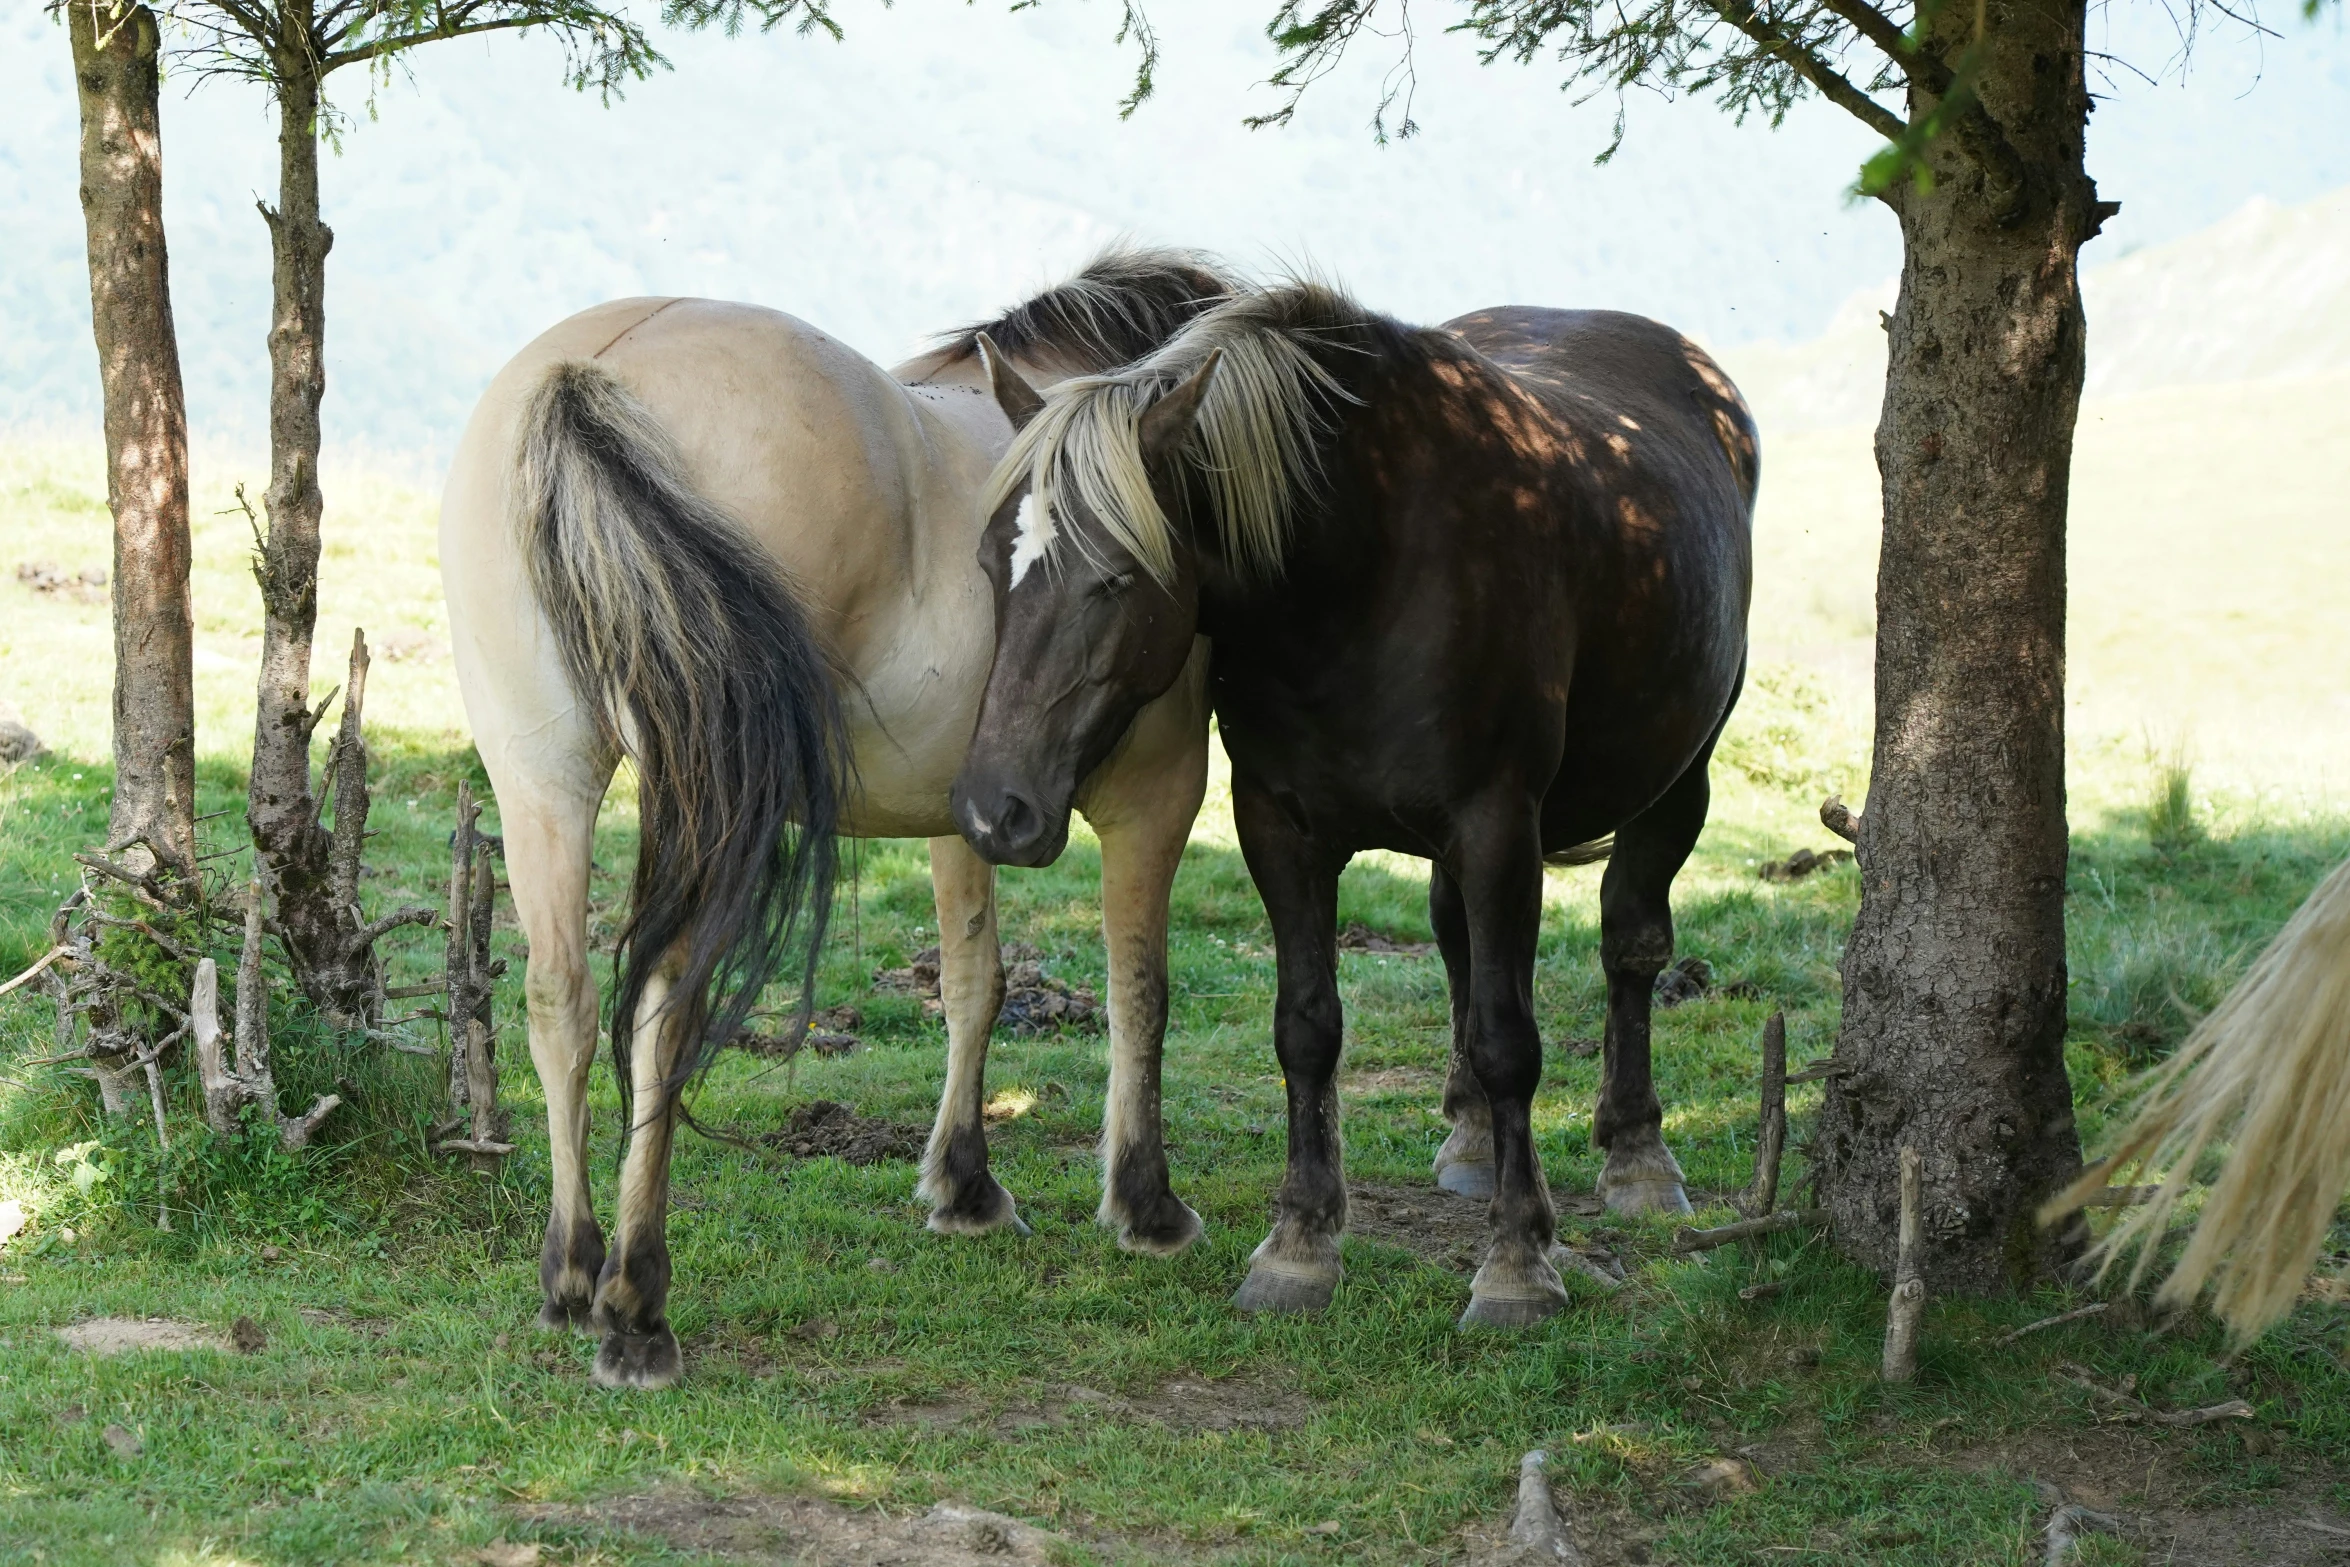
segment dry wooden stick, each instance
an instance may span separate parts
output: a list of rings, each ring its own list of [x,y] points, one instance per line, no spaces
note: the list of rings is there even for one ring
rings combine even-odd
[[[2092,1304],[2047,1317],[2019,1328],[2003,1336],[1997,1343],[2002,1346],[2013,1343],[2030,1334],[2049,1328],[2100,1315],[2110,1309],[2107,1301]]]
[[[1680,1228],[1675,1233],[1673,1248],[1676,1254],[1686,1254],[1714,1248],[1737,1241],[1822,1225],[1828,1222],[1828,1211],[1818,1208],[1784,1210],[1764,1216],[1710,1229]]]
[[[1880,1378],[1889,1383],[1905,1383],[1915,1378],[1918,1340],[1926,1294],[1922,1271],[1922,1160],[1914,1148],[1902,1147],[1899,1156],[1900,1211],[1895,1281],[1891,1297]]]
[[[1580,1567],[1584,1560],[1559,1512],[1545,1473],[1547,1453],[1538,1449],[1522,1455],[1517,1505],[1509,1536],[1516,1549],[1511,1559],[1518,1562],[1545,1562]]]
[[[69,955],[72,949],[64,944],[54,947],[26,970],[4,983],[0,983],[0,997],[5,995],[30,982],[41,974],[58,958]]]
[[[2097,1401],[2113,1407],[2118,1412],[2110,1419],[2128,1421],[2141,1420],[2175,1429],[2186,1429],[2226,1419],[2249,1419],[2257,1417],[2255,1407],[2243,1399],[2231,1399],[2215,1405],[2177,1411],[2159,1411],[2129,1393],[2105,1388],[2097,1383],[2087,1368],[2068,1363],[2062,1369],[2070,1380],[2088,1392]]]
[[[2125,1521],[2117,1516],[2093,1511],[2068,1502],[2055,1510],[2044,1530],[2047,1551],[2043,1567],[2061,1567],[2077,1544],[2078,1536],[2083,1533],[2120,1533],[2126,1528]]]
[[[1775,1208],[1786,1133],[1786,1029],[1783,1011],[1774,1011],[1765,1024],[1762,1042],[1763,1057],[1758,1131],[1752,1186],[1736,1206],[1750,1218],[1770,1215]]]

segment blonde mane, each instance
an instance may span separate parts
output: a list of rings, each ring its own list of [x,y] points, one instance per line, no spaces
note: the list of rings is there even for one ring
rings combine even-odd
[[[1174,575],[1173,523],[1159,503],[1139,449],[1140,418],[1148,407],[1220,355],[1180,461],[1201,486],[1224,559],[1246,575],[1271,576],[1282,567],[1294,509],[1320,491],[1323,448],[1337,404],[1358,401],[1314,351],[1374,319],[1336,290],[1308,281],[1241,296],[1208,311],[1150,356],[1120,371],[1065,380],[1045,394],[1044,407],[1019,435],[992,475],[981,503],[990,516],[1026,483],[1042,540],[1068,536],[1056,521],[1079,503],[1114,541],[1163,584]],[[1042,558],[1050,568],[1053,543]],[[1095,547],[1080,535],[1081,551]]]

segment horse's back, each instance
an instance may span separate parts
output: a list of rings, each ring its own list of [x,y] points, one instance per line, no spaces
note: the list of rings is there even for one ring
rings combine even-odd
[[[493,381],[461,443],[444,512],[444,546],[464,547],[454,531],[499,524],[527,402],[552,364],[591,359],[641,401],[678,447],[685,473],[698,492],[745,525],[807,593],[819,617],[852,642],[873,583],[901,582],[914,565],[916,521],[940,440],[904,390],[878,366],[828,334],[780,311],[736,302],[677,298],[621,300],[591,308],[552,327],[518,353]],[[983,474],[987,453],[973,444],[963,465]]]
[[[582,733],[549,628],[536,608],[512,515],[512,488],[529,402],[555,364],[591,360],[640,402],[673,444],[690,487],[745,528],[792,580],[820,638],[842,666],[857,673],[873,706],[908,718],[900,742],[922,752],[953,747],[900,712],[936,703],[936,667],[968,661],[961,646],[907,646],[903,623],[927,593],[972,597],[978,607],[962,616],[934,611],[923,621],[948,641],[984,641],[987,625],[964,512],[992,462],[989,422],[1003,419],[981,396],[959,389],[910,389],[842,342],[785,313],[750,304],[685,298],[610,301],[559,322],[522,349],[494,378],[461,438],[444,495],[440,550],[459,676],[476,733],[534,770],[579,774],[574,786],[601,788],[601,766],[582,759]],[[872,792],[887,794],[884,767]]]
[[[1570,426],[1625,429],[1624,420],[1665,440],[1656,457],[1710,468],[1718,456],[1743,504],[1751,509],[1759,476],[1759,439],[1750,410],[1725,372],[1695,342],[1657,321],[1627,312],[1504,305],[1477,311],[1445,322],[1442,328],[1472,346]]]

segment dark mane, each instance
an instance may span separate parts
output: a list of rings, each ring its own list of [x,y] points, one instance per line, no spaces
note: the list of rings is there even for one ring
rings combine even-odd
[[[1245,285],[1216,259],[1202,252],[1176,248],[1114,245],[1098,254],[1076,275],[991,320],[972,323],[942,335],[930,359],[931,372],[976,356],[978,336],[983,332],[1008,354],[1034,361],[1052,358],[1079,372],[1101,372],[1118,368],[1151,353],[1205,310],[1245,291]]]

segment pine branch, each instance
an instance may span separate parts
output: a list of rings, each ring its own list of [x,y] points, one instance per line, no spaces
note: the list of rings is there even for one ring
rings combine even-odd
[[[1905,121],[1875,101],[1842,74],[1769,23],[1742,0],[1708,0],[1711,10],[1780,60],[1825,97],[1891,141],[1899,142],[1910,127]]]

